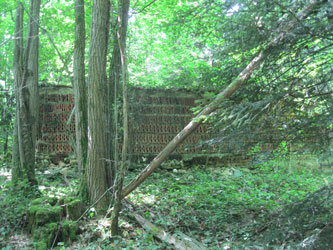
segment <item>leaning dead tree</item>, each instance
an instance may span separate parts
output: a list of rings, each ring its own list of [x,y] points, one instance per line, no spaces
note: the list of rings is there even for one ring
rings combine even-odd
[[[325,0],[312,0],[305,7],[296,14],[291,17],[292,20],[286,21],[282,21],[280,24],[275,37],[265,45],[263,49],[258,53],[241,73],[228,85],[226,89],[218,94],[216,98],[201,111],[179,134],[175,136],[171,142],[153,159],[145,169],[122,190],[122,197],[125,197],[139,186],[146,178],[150,176],[153,171],[160,166],[163,161],[201,124],[204,118],[211,115],[218,107],[220,103],[227,99],[241,87],[261,65],[272,49],[281,49],[283,44],[292,31],[297,25],[308,17],[324,4],[328,1]]]

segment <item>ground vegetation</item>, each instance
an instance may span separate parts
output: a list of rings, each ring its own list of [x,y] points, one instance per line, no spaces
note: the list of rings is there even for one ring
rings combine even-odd
[[[332,1],[318,0],[297,1],[199,0],[132,1],[126,0],[106,0],[46,1],[32,0],[0,2],[0,103],[0,164],[0,247],[6,249],[17,248],[36,249],[172,249],[186,249],[190,241],[192,249],[330,249],[332,230],[332,130],[333,8]],[[128,156],[128,129],[134,124],[128,124],[128,90],[129,86],[186,89],[202,96],[197,102],[191,122],[150,162],[144,157],[131,162]],[[75,89],[76,145],[75,156],[69,156],[54,164],[48,155],[36,155],[38,128],[38,85],[73,85]],[[204,163],[192,159],[169,160],[170,154],[202,123],[210,123],[214,137],[200,143],[220,149],[228,142],[237,150],[251,149],[246,153],[253,159],[249,164],[222,166],[217,160],[224,156],[217,152],[214,157]],[[284,135],[272,144],[271,151],[262,155],[260,136],[265,126],[269,126]],[[250,145],[243,145],[243,135],[253,137]]]

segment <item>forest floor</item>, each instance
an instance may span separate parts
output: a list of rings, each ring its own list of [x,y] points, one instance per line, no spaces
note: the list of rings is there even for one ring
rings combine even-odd
[[[134,211],[172,235],[181,239],[186,235],[202,243],[209,249],[332,249],[333,215],[333,168],[328,166],[322,167],[312,159],[300,157],[291,160],[276,159],[250,168],[205,166],[199,165],[185,165],[177,161],[170,161],[157,171],[127,198],[126,204],[130,204]],[[26,231],[27,219],[27,210],[33,196],[66,197],[77,195],[79,184],[75,167],[69,164],[54,165],[44,160],[37,172],[39,187],[38,194],[20,192],[10,185],[10,172],[2,170],[0,176],[0,249],[35,249],[36,245]],[[168,245],[154,238],[153,233],[141,228],[130,216],[133,210],[123,209],[120,224],[122,238],[112,238],[110,234],[110,219],[106,216],[98,216],[92,207],[80,222],[80,233],[77,240],[69,244],[58,242],[53,249],[174,249]],[[128,173],[128,180],[134,177],[143,165]]]

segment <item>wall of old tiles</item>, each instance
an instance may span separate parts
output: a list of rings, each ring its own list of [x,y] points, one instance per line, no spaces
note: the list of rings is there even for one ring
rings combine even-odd
[[[131,88],[129,92],[129,110],[130,154],[133,156],[153,156],[159,153],[185,126],[193,116],[192,109],[198,96],[188,91],[171,89],[167,90],[155,89]],[[219,150],[215,147],[203,146],[200,142],[207,140],[213,137],[208,124],[203,124],[177,148],[173,155],[188,158],[208,155],[222,157],[224,162],[228,162],[239,165],[247,164],[249,159],[248,154],[249,148],[259,142],[261,147],[261,151],[268,152],[275,148],[281,140],[285,140],[283,133],[273,126],[275,125],[262,123],[260,124],[254,124],[242,130],[242,134],[232,135],[225,135],[225,138],[218,144]],[[38,143],[38,151],[44,153],[71,154],[73,151],[70,141],[75,139],[75,118],[73,114],[74,100],[72,88],[62,86],[40,87],[40,133]],[[300,145],[319,143],[317,134],[305,139],[295,144],[290,150],[296,150],[301,149]],[[66,124],[71,114],[72,118],[70,123]],[[333,136],[331,131],[328,135],[328,139]],[[325,137],[327,131],[323,131]]]
[[[167,144],[190,120],[192,116],[191,108],[195,106],[196,95],[187,91],[175,90],[160,90],[152,89],[132,88],[129,93],[129,101],[130,99],[129,111],[130,143],[131,141],[130,151],[132,155],[153,155],[159,153]],[[53,87],[44,87],[40,88],[40,118],[41,122],[40,127],[41,132],[39,137],[38,152],[72,153],[73,149],[70,143],[70,136],[75,137],[75,119],[73,115],[70,124],[66,125],[74,107],[74,100],[72,88],[66,87],[55,86]],[[204,150],[198,145],[201,141],[209,139],[208,125],[201,125],[174,153],[174,155],[187,154],[201,154]],[[214,148],[210,148],[210,152],[214,152]]]

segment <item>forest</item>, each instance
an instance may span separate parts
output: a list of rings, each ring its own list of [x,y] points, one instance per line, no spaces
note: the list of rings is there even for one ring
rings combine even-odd
[[[333,250],[333,10],[333,0],[107,0],[0,0],[0,249],[216,249],[281,250],[286,249]]]

